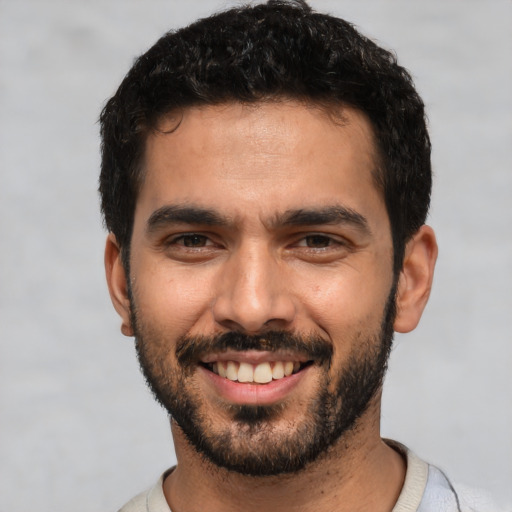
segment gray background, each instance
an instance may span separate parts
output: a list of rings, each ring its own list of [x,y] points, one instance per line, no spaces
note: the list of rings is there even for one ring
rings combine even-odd
[[[97,115],[128,69],[134,57],[149,47],[163,32],[230,4],[222,1],[54,1],[0,0],[0,512],[113,510],[150,483],[175,460],[166,416],[151,398],[138,371],[131,340],[120,335],[119,323],[109,301],[102,270],[103,233],[98,210],[97,183],[98,163]],[[434,292],[422,323],[414,333],[397,338],[385,390],[382,433],[406,443],[420,455],[440,465],[454,480],[489,489],[501,502],[512,503],[512,321],[512,1],[449,1],[312,1],[313,6],[345,17],[387,47],[396,50],[403,64],[411,70],[428,107],[433,144],[436,181],[430,222],[438,232],[440,254]]]

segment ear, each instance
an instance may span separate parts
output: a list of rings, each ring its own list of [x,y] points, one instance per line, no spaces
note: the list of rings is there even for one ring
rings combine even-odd
[[[106,278],[111,299],[115,309],[122,319],[121,332],[127,336],[133,336],[134,334],[131,323],[130,310],[130,302],[128,292],[126,272],[122,263],[121,252],[119,245],[114,234],[110,233],[107,238],[106,243],[104,259]]]
[[[436,239],[433,229],[424,224],[406,245],[403,266],[399,277],[397,293],[397,312],[394,324],[394,331],[404,333],[412,331],[418,324],[429,297],[432,285],[434,270],[438,252]]]

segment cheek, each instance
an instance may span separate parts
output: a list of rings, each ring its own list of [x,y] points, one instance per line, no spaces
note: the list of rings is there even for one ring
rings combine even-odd
[[[210,288],[206,285],[207,281],[202,273],[190,271],[186,272],[177,270],[167,271],[164,264],[151,270],[134,274],[134,292],[138,314],[143,318],[145,323],[165,327],[179,335],[189,330],[201,317],[208,308],[211,301],[211,295]]]
[[[392,279],[387,275],[369,271],[363,272],[353,268],[335,269],[330,272],[320,272],[307,281],[302,289],[300,301],[304,304],[313,320],[331,336],[339,329],[357,332],[367,326],[379,326],[392,283]]]

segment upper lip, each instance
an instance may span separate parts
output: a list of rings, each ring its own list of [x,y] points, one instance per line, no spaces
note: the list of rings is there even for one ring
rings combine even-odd
[[[266,362],[288,361],[304,363],[312,359],[300,354],[284,351],[261,351],[255,350],[241,351],[229,350],[218,353],[210,353],[201,358],[201,362],[205,364],[209,364],[221,361],[224,362],[231,361],[242,362],[255,365]]]

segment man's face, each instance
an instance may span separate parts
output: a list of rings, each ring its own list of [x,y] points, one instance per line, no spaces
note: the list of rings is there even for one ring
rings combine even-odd
[[[347,108],[343,110],[344,121],[336,123],[321,110],[293,102],[275,102],[246,107],[236,104],[186,109],[181,117],[167,120],[148,138],[144,163],[145,178],[137,201],[130,259],[131,320],[144,373],[154,391],[194,447],[217,464],[245,473],[265,475],[298,470],[314,459],[359,422],[376,423],[378,408],[370,415],[368,406],[379,391],[392,335],[393,298],[392,247],[390,228],[384,202],[371,177],[375,164],[370,124],[361,113]]]

